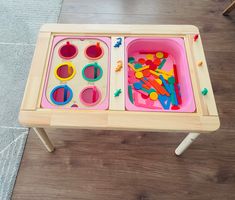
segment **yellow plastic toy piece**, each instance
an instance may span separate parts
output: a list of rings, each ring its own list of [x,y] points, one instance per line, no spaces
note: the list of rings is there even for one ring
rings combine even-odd
[[[151,54],[147,54],[146,57],[147,60],[153,60],[154,56]]]
[[[157,52],[156,55],[156,57],[160,59],[164,57],[164,54],[161,52]]]
[[[158,94],[155,92],[151,92],[149,96],[151,100],[156,101],[158,98]]]
[[[55,71],[54,69],[54,74],[58,80],[62,81],[66,81],[70,80],[75,76],[76,72],[75,66],[70,62],[64,62],[56,66]],[[68,66],[68,77],[64,78],[60,77],[58,74],[58,69],[62,66]]]
[[[136,72],[135,75],[135,77],[139,79],[143,78],[143,73],[141,72]]]
[[[132,70],[136,72],[136,70],[133,64],[129,63],[128,64],[128,65]]]
[[[161,73],[159,74],[171,76],[173,75],[173,70],[171,70],[168,72],[163,70],[157,69],[156,68],[156,73]]]
[[[159,76],[159,73],[154,72],[156,71],[150,70],[149,69],[150,73],[152,73],[154,75]]]
[[[161,85],[162,84],[162,80],[160,79],[154,79],[158,82],[157,83]]]
[[[167,79],[173,75],[168,75],[168,74],[166,71],[167,74],[161,72],[160,74],[159,71],[156,70],[156,72],[152,70],[150,70],[150,74],[151,73],[158,76],[162,75],[164,79],[169,80]],[[161,69],[160,71],[162,71]],[[163,72],[165,72],[164,70]]]
[[[149,68],[149,66],[147,65],[141,68],[136,69],[135,71],[138,72],[142,71]]]

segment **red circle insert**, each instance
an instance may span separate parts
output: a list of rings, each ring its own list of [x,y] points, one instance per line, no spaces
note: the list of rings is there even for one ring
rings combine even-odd
[[[69,40],[66,44],[60,47],[58,52],[61,58],[66,59],[71,59],[75,57],[78,53],[78,51],[76,46],[72,44],[70,44]]]
[[[93,60],[98,59],[102,57],[104,53],[102,48],[98,42],[96,45],[92,45],[88,46],[85,50],[85,54],[88,59],[92,59]]]

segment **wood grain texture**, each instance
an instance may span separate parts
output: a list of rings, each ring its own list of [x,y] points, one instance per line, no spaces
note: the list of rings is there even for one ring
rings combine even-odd
[[[235,42],[234,38],[235,30],[235,15],[233,11],[228,18],[220,15],[227,2],[223,0],[180,1],[162,0],[149,0],[145,1],[105,0],[98,1],[92,0],[88,1],[65,0],[60,17],[60,23],[115,23],[178,24],[193,24],[199,27],[203,43],[210,75],[221,123],[221,129],[214,134],[200,136],[182,157],[178,158],[173,155],[176,146],[185,134],[160,133],[158,134],[141,132],[74,130],[46,130],[57,148],[53,154],[46,153],[34,132],[30,132],[24,155],[12,199],[37,200],[41,199],[50,200],[54,199],[61,200],[77,199],[82,200],[154,200],[158,199],[163,200],[206,200],[210,199],[217,200],[230,200],[235,199],[235,110],[235,95],[234,91],[235,83],[235,73],[234,69],[235,57]]]

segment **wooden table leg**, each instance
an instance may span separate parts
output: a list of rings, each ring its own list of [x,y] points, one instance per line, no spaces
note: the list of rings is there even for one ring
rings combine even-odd
[[[175,152],[175,154],[179,156],[180,155],[187,149],[200,134],[201,133],[189,133],[180,144],[176,149]]]
[[[36,133],[37,135],[40,139],[46,148],[49,152],[53,152],[55,148],[54,147],[49,138],[48,137],[48,136],[43,128],[33,128],[33,129]]]
[[[223,11],[223,15],[228,15],[235,7],[235,0],[233,0],[233,2]]]

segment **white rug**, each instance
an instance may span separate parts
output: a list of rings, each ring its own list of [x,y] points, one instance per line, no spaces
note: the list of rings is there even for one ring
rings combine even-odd
[[[12,193],[23,153],[29,129],[20,127],[18,120],[18,114],[28,74],[37,36],[40,26],[45,23],[53,23],[57,22],[63,0],[0,0],[0,200],[7,200],[11,198]]]

